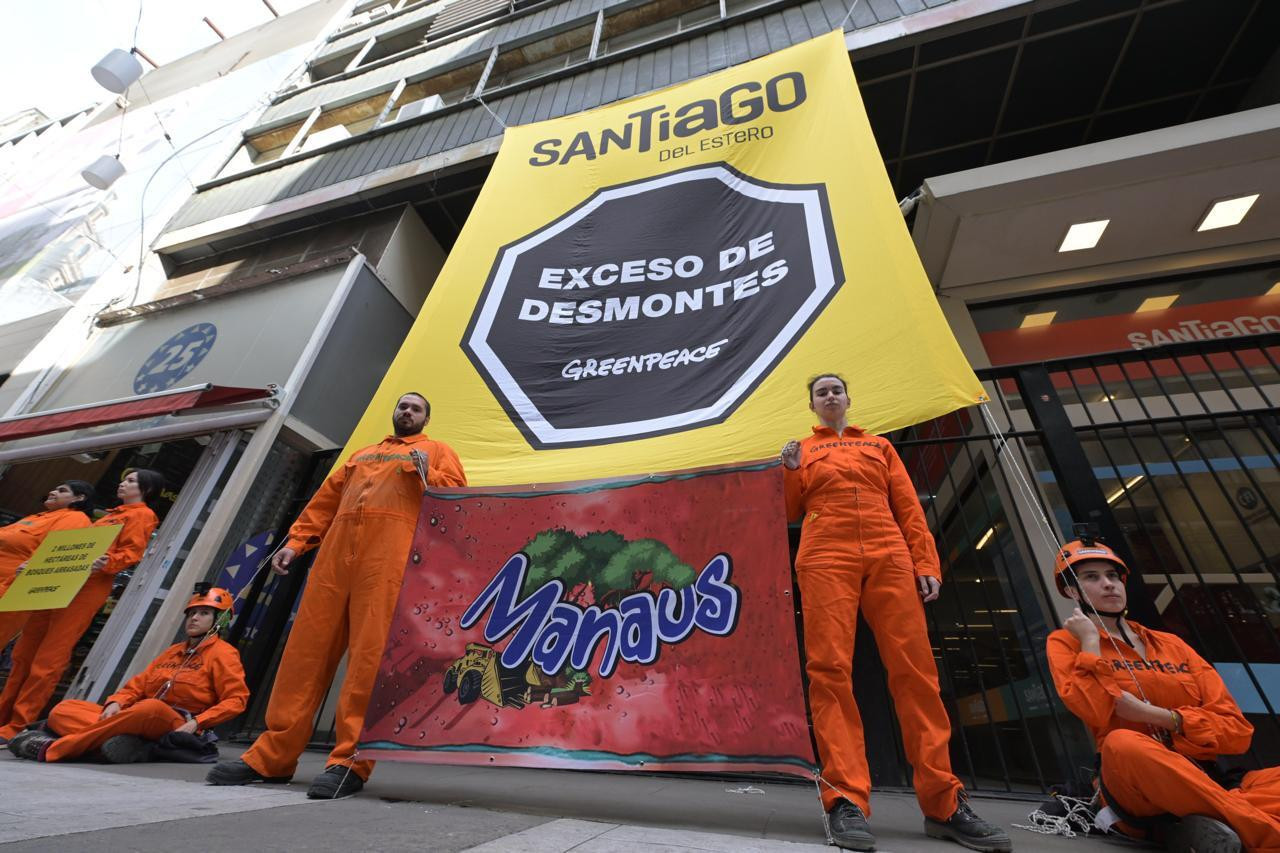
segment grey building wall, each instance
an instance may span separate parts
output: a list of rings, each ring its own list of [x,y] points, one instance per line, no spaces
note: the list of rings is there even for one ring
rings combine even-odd
[[[509,126],[554,118],[617,101],[742,63],[839,28],[850,12],[846,0],[816,0],[795,4],[782,2],[716,21],[671,37],[587,62],[545,77],[485,93],[485,103]],[[272,163],[203,185],[166,227],[169,232],[282,200],[501,135],[502,125],[476,101],[468,100],[412,121],[385,126],[283,162]],[[378,70],[310,88],[273,106],[264,117],[265,124],[284,116],[303,114],[315,106],[374,90],[372,74],[385,86],[417,69],[419,76],[448,51],[455,51],[447,64],[456,63],[461,50],[480,55],[506,39],[518,39],[574,21],[619,0],[569,0],[496,25],[463,49],[448,44],[393,63],[395,70]],[[866,0],[855,7],[845,29],[869,27],[954,0]]]

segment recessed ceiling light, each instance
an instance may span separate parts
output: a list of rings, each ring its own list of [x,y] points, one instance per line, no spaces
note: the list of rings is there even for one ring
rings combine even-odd
[[[1179,294],[1167,295],[1145,298],[1138,308],[1136,313],[1167,309],[1179,298]]]
[[[1020,328],[1028,328],[1049,325],[1053,320],[1056,315],[1057,311],[1027,314],[1020,325]]]
[[[1232,226],[1240,223],[1259,196],[1257,193],[1251,195],[1218,201],[1214,203],[1198,227],[1197,231],[1203,231]]]
[[[1071,225],[1058,250],[1060,252],[1075,251],[1094,248],[1111,220],[1107,219],[1095,221],[1078,223]]]

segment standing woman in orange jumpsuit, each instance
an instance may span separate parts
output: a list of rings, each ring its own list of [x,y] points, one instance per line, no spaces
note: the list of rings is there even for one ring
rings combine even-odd
[[[356,747],[396,605],[426,486],[466,486],[466,479],[459,458],[447,444],[427,438],[422,432],[431,415],[428,401],[419,393],[402,394],[391,417],[394,433],[376,445],[359,450],[328,477],[291,528],[285,545],[273,557],[273,570],[284,575],[297,555],[320,545],[283,653],[266,712],[266,728],[240,760],[218,763],[205,778],[209,784],[226,785],[289,781],[311,736],[315,717],[345,651],[347,666],[336,709],[336,742],[325,770],[314,779],[306,795],[316,799],[332,799],[358,793],[373,770],[374,761],[358,759]]]
[[[116,575],[139,562],[158,524],[157,516],[150,505],[160,497],[164,483],[162,475],[149,469],[134,469],[124,477],[116,491],[121,503],[95,522],[92,526],[120,526],[120,530],[109,549],[93,563],[89,577],[66,608],[32,612],[14,649],[11,670],[0,698],[0,740],[6,741],[40,717],[70,661],[74,647],[108,598]]]
[[[1063,545],[1055,562],[1055,579],[1060,593],[1081,605],[1047,640],[1047,656],[1055,686],[1064,704],[1090,728],[1100,753],[1100,786],[1104,801],[1119,820],[1116,830],[1139,837],[1150,828],[1169,851],[1211,853],[1238,851],[1280,851],[1280,766],[1249,772],[1228,788],[1211,776],[1217,756],[1247,752],[1254,732],[1214,668],[1177,636],[1145,628],[1126,619],[1128,568],[1109,546],[1085,539]]]
[[[49,533],[59,530],[84,528],[90,525],[95,493],[91,484],[80,480],[67,480],[50,491],[44,500],[45,511],[24,518],[0,528],[0,595],[7,591],[19,571]],[[31,612],[0,612],[0,651],[20,632]]]
[[[922,604],[938,598],[942,574],[936,548],[910,477],[890,442],[847,423],[849,400],[842,377],[823,373],[809,383],[810,407],[821,421],[804,440],[788,442],[782,450],[788,519],[804,519],[795,569],[801,595],[810,704],[822,768],[821,786],[830,832],[837,845],[849,850],[875,850],[875,839],[868,826],[870,783],[861,718],[852,690],[852,666],[857,615],[860,609],[874,633],[887,674],[928,836],[951,839],[974,850],[1009,851],[1012,843],[1004,831],[983,821],[969,807],[960,781],[951,771],[949,751],[950,722],[942,701]]]
[[[109,763],[132,763],[151,759],[155,742],[171,733],[200,734],[237,716],[246,706],[249,695],[238,650],[218,636],[219,629],[230,620],[234,599],[229,591],[198,582],[184,613],[185,640],[171,646],[106,700],[105,706],[82,700],[65,700],[53,706],[44,729],[32,728],[13,736],[8,746],[17,757],[46,762],[69,760],[97,750]]]

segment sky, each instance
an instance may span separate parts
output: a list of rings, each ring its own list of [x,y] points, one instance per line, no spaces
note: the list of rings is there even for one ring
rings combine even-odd
[[[271,20],[271,14],[262,0],[20,0],[5,2],[5,25],[0,31],[0,71],[4,72],[0,93],[0,119],[35,106],[51,118],[59,118],[113,96],[91,79],[90,68],[112,48],[130,49],[136,24],[138,47],[160,65],[217,42],[218,37],[201,19],[207,15],[227,37]],[[308,4],[308,0],[270,0],[281,16]]]

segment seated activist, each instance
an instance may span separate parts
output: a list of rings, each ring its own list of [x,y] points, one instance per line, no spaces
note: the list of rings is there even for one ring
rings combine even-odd
[[[890,442],[848,423],[849,399],[844,378],[827,372],[808,382],[809,407],[821,421],[804,440],[788,442],[782,450],[787,517],[804,522],[794,568],[801,595],[805,650],[813,728],[821,763],[820,787],[831,838],[843,849],[874,851],[876,840],[867,822],[871,784],[860,713],[851,687],[857,615],[861,611],[877,639],[901,729],[926,834],[981,851],[1010,851],[1012,842],[1003,830],[984,821],[970,807],[961,783],[951,770],[949,750],[951,723],[942,701],[923,605],[938,598],[941,584],[940,561],[916,491],[905,468]]]
[[[0,528],[0,595],[7,591],[21,569],[47,536],[54,531],[89,527],[94,501],[94,490],[91,484],[80,480],[67,480],[50,490],[43,501],[44,511],[27,516]],[[4,648],[22,629],[32,612],[0,612],[0,649]]]
[[[1241,850],[1280,850],[1280,767],[1248,772],[1237,783],[1227,779],[1213,763],[1219,756],[1241,754],[1249,749],[1253,731],[1215,669],[1177,636],[1149,629],[1127,619],[1126,565],[1113,550],[1087,534],[1061,548],[1055,561],[1055,580],[1060,593],[1080,604],[1069,619],[1047,638],[1048,659],[1056,688],[1064,704],[1090,728],[1100,754],[1098,785],[1105,807],[1097,822],[1123,834],[1162,843],[1168,850],[1224,853]]]
[[[244,712],[249,695],[238,651],[218,635],[233,615],[233,597],[228,591],[199,582],[185,610],[185,640],[170,647],[107,699],[106,706],[84,700],[65,700],[55,705],[44,724],[16,734],[7,746],[19,758],[48,762],[63,761],[98,752],[109,763],[130,763],[152,760],[176,760],[210,764],[217,759],[216,737],[210,730]]]
[[[74,647],[109,597],[116,574],[140,561],[159,522],[151,504],[159,499],[164,483],[162,475],[149,469],[133,469],[126,474],[117,488],[120,505],[110,510],[90,526],[119,526],[120,530],[108,550],[93,563],[90,576],[65,608],[36,611],[29,614],[13,652],[10,672],[0,697],[0,744],[39,718],[54,692],[71,658]]]

